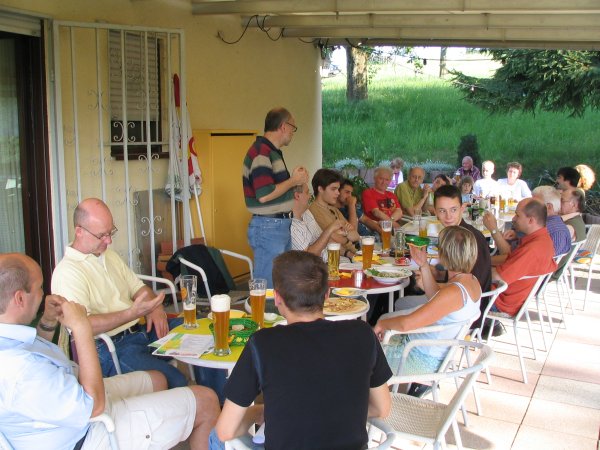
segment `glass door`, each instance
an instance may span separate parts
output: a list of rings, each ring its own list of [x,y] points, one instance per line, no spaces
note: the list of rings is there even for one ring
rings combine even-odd
[[[19,117],[19,106],[15,50],[15,39],[5,37],[0,39],[0,253],[13,252],[25,253],[25,233],[23,215],[21,172]]]

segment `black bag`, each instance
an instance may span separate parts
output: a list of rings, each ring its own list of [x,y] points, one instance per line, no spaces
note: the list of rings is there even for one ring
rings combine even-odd
[[[230,290],[226,281],[217,265],[211,256],[206,246],[200,244],[196,245],[191,245],[178,250],[174,254],[167,263],[166,270],[175,278],[182,274],[196,275],[198,278],[198,297],[207,297],[206,290],[202,281],[200,273],[195,270],[180,263],[179,258],[180,256],[192,263],[200,267],[205,271],[209,287],[212,295],[219,294],[227,294]]]

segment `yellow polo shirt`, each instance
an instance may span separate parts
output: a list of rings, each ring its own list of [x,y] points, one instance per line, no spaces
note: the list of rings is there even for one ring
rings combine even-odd
[[[53,272],[51,284],[52,293],[63,296],[68,300],[77,302],[85,306],[88,314],[102,314],[120,311],[127,309],[132,305],[132,296],[145,285],[125,263],[118,254],[109,248],[100,256],[82,253],[68,245],[64,256]],[[112,336],[136,324],[138,319],[126,323],[106,333]]]

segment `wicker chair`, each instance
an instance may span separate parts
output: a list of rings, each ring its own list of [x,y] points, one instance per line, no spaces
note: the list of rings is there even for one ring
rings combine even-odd
[[[397,434],[399,438],[413,440],[433,444],[434,450],[445,444],[445,435],[448,429],[452,425],[456,442],[457,448],[462,449],[462,443],[455,415],[475,381],[481,370],[487,367],[493,357],[493,352],[489,346],[480,343],[455,340],[440,340],[436,345],[455,347],[455,351],[461,349],[465,352],[479,351],[479,355],[472,366],[462,369],[455,369],[444,372],[418,375],[394,376],[389,380],[388,384],[402,384],[412,382],[434,382],[438,383],[445,379],[452,379],[456,380],[460,377],[465,377],[462,383],[450,402],[446,404],[401,394],[392,394],[392,406],[390,415],[384,419],[372,419],[373,425],[379,428],[385,424],[389,425]]]
[[[387,424],[380,421],[375,424],[374,419],[369,419],[368,426],[373,425],[383,433],[385,434],[386,438],[384,441],[380,441],[378,446],[373,447],[369,447],[369,450],[376,450],[374,449],[385,450],[390,449],[394,441],[397,436],[394,430]],[[225,442],[225,450],[252,450],[255,446],[252,441],[252,436],[248,434]]]

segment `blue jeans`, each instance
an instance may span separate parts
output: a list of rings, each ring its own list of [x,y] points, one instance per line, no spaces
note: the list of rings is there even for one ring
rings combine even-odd
[[[214,428],[209,435],[209,450],[225,450],[224,442],[220,441]],[[252,450],[264,450],[264,445],[252,443]]]
[[[139,327],[140,331],[113,339],[120,365],[123,373],[127,373],[139,370],[156,370],[164,374],[167,380],[169,388],[184,387],[189,385],[183,373],[173,366],[168,363],[169,359],[152,355],[153,347],[148,347],[148,344],[158,339],[153,328],[149,334],[145,330],[145,325]],[[117,374],[109,351],[103,341],[97,340],[96,345],[104,378]],[[183,319],[171,319],[169,322],[169,328],[173,328],[181,323]]]
[[[169,388],[184,387],[188,385],[186,378],[179,369],[169,364],[170,358],[160,357],[152,355],[153,347],[148,347],[148,344],[158,339],[154,329],[149,333],[145,333],[145,326],[140,326],[140,331],[117,338],[113,340],[117,353],[122,372],[127,373],[138,370],[156,370],[162,373],[166,377]],[[201,384],[214,390],[222,403],[224,400],[224,388],[226,381],[227,370],[194,367],[194,373],[197,384]],[[97,340],[96,345],[102,370],[103,376],[107,377],[117,375],[110,353],[103,341]],[[169,319],[169,329],[172,329],[184,322],[182,318]]]
[[[272,275],[272,264],[275,257],[291,249],[291,235],[290,231],[291,223],[291,219],[273,218],[257,216],[253,216],[250,222],[248,230],[248,240],[254,255],[254,277],[267,279],[267,288],[273,288]]]

